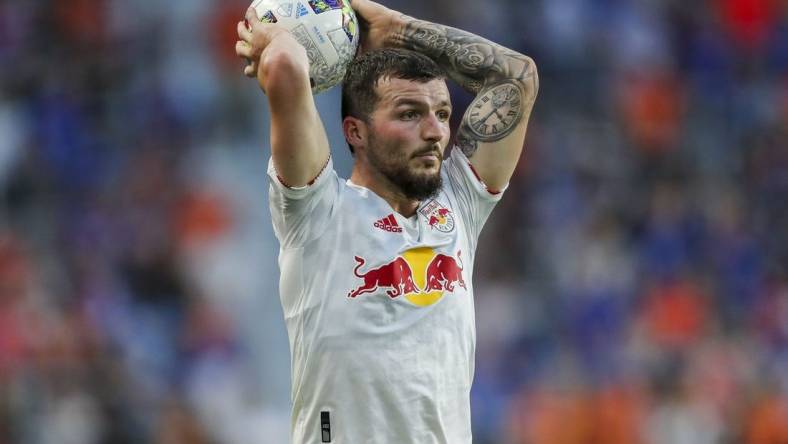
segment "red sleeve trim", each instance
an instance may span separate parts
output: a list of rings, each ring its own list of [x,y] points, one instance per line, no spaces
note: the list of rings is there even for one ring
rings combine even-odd
[[[277,173],[276,176],[281,185],[282,185],[286,188],[291,189],[295,188],[294,187],[286,183],[282,177]]]
[[[488,187],[487,186],[481,178],[473,165],[469,162],[468,163],[468,164],[471,170],[478,181],[485,187],[486,191],[492,195],[496,195],[501,194],[501,190],[493,190]]]
[[[307,187],[312,186],[323,173],[331,160],[331,155],[329,157],[318,174],[310,181],[307,184],[304,188]],[[286,183],[282,177],[277,173],[276,176],[279,182],[285,187],[292,190],[297,188]]]

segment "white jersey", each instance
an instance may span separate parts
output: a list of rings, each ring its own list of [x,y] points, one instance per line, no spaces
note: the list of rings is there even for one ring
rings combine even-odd
[[[392,444],[471,443],[470,390],[474,373],[475,327],[472,272],[478,235],[500,195],[489,193],[459,149],[454,149],[442,165],[443,189],[436,198],[423,201],[413,217],[407,218],[393,211],[388,203],[372,191],[337,177],[330,162],[312,184],[295,190],[282,185],[269,161],[270,203],[274,229],[281,245],[279,263],[281,271],[280,296],[289,336],[292,364],[292,415],[291,432],[292,444]]]

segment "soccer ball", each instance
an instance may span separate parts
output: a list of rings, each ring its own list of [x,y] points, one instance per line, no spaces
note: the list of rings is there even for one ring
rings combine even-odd
[[[329,89],[342,81],[348,64],[354,58],[359,43],[358,22],[349,0],[255,0],[252,4],[262,22],[284,25],[306,49],[310,64],[310,77],[313,95]]]

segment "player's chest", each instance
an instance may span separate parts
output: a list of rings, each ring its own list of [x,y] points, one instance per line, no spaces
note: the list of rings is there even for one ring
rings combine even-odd
[[[407,218],[394,212],[386,205],[370,205],[346,220],[346,230],[341,243],[350,260],[346,265],[352,268],[352,284],[347,292],[348,298],[354,299],[385,296],[389,300],[405,300],[411,304],[422,307],[432,305],[445,296],[466,291],[470,268],[465,266],[466,260],[470,264],[468,248],[464,245],[463,224],[446,201],[439,198],[423,202],[413,217]]]

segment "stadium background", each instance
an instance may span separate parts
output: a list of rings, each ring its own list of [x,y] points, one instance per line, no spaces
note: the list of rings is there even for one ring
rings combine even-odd
[[[441,1],[390,0],[387,4],[412,15],[467,29],[533,56],[540,68],[541,88],[518,173],[483,235],[475,272],[478,333],[477,370],[472,395],[476,444],[703,444],[707,443],[782,444],[788,443],[788,2],[777,0],[533,0]],[[267,110],[255,82],[244,78],[234,52],[234,27],[247,5],[241,0],[2,0],[0,12],[0,444],[285,443],[288,429],[289,355],[277,290],[277,245],[268,220],[266,176]],[[337,89],[318,98],[340,173],[348,174],[350,162],[339,128]],[[454,89],[456,109],[468,103],[470,97]]]

